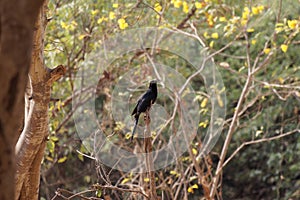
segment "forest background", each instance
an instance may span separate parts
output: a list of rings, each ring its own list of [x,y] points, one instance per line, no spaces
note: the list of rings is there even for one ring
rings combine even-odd
[[[36,180],[38,188],[36,197],[40,199],[139,199],[149,197],[153,198],[153,193],[163,199],[300,199],[300,139],[299,135],[300,109],[300,35],[300,2],[295,0],[258,1],[212,0],[188,1],[175,0],[169,1],[147,1],[49,0],[41,8],[33,38],[34,44],[29,75],[31,82],[26,90],[25,117],[25,125],[17,144],[17,172],[15,197],[27,196],[26,182],[32,179]],[[155,73],[155,63],[161,63],[180,74],[183,80],[188,80],[195,96],[191,99],[192,105],[197,104],[196,116],[199,121],[195,135],[188,148],[176,161],[152,174],[155,178],[155,192],[151,191],[151,174],[125,172],[102,164],[97,159],[97,155],[78,133],[73,117],[91,97],[90,93],[96,90],[95,109],[99,124],[105,135],[119,147],[132,151],[139,151],[144,148],[142,139],[129,140],[132,127],[127,126],[125,121],[118,120],[112,115],[114,93],[121,80],[128,77],[128,71],[135,69],[137,80],[133,76],[128,82],[135,84],[135,90],[131,95],[128,103],[131,110],[138,97],[146,88],[151,79],[157,79],[166,84],[159,84],[159,91],[164,91],[168,85],[167,81]],[[212,89],[216,95],[215,100],[205,86],[204,78],[198,74],[188,61],[170,51],[145,49],[116,56],[113,62],[103,69],[96,88],[90,87],[78,89],[78,71],[86,65],[96,66],[94,59],[109,39],[123,32],[154,26],[157,30],[169,29],[185,37],[193,38],[208,54],[221,76],[223,87],[216,86]],[[213,124],[211,116],[214,103],[226,111],[220,136],[214,148],[205,156],[200,156],[205,134]],[[157,104],[162,106],[170,120],[166,127],[172,129],[180,124],[180,114],[171,115],[181,98],[171,93],[160,94]],[[167,144],[171,137],[166,129],[151,126],[152,130],[153,148],[158,149]],[[41,103],[41,108],[31,110],[32,102],[42,98],[45,87],[46,91],[43,98],[50,97]],[[48,67],[49,75],[45,72],[38,72],[33,62],[39,62]],[[48,76],[46,87],[35,86],[35,81]],[[34,118],[34,112],[46,112],[47,116]],[[30,132],[39,133],[39,131],[46,133],[37,138]],[[38,119],[43,122],[43,126],[33,126]],[[185,49],[186,54],[193,55],[193,49]],[[33,141],[38,146],[25,145],[29,141]],[[25,164],[30,157],[38,161]],[[32,172],[37,173],[36,177],[25,175]],[[27,139],[24,143],[20,142],[23,134]],[[45,74],[36,79],[34,73]],[[179,81],[178,87],[183,85],[185,81]],[[78,101],[73,100],[78,96],[83,97]],[[175,44],[169,48],[181,48]],[[111,154],[104,155],[108,160]],[[21,170],[24,163],[27,167]]]

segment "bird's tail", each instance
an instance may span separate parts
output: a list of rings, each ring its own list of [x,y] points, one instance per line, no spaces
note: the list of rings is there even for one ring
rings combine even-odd
[[[140,115],[136,115],[135,117],[136,121],[135,119],[135,123],[132,133],[131,140],[133,140],[134,134],[136,130],[138,124],[139,116]]]

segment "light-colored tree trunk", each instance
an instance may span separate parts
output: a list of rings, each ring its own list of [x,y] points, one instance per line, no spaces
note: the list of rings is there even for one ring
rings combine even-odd
[[[0,109],[0,189],[0,200],[9,200],[14,199],[15,185],[15,144],[20,132],[18,131],[24,108],[24,92],[27,80],[30,63],[30,54],[32,46],[32,40],[34,23],[36,19],[39,9],[42,4],[43,0],[29,0],[25,1],[13,0],[0,0],[0,83],[1,87],[0,94],[0,100],[1,104]]]
[[[35,26],[34,31],[32,57],[29,75],[29,83],[28,81],[25,97],[25,109],[24,128],[17,142],[16,147],[16,184],[15,199],[38,199],[38,195],[40,179],[40,168],[46,145],[48,134],[48,107],[50,100],[50,91],[52,83],[63,75],[65,71],[64,66],[59,66],[52,70],[49,69],[45,66],[43,53],[44,49],[44,37],[47,20],[46,16],[47,6],[47,2],[46,0],[41,8]]]

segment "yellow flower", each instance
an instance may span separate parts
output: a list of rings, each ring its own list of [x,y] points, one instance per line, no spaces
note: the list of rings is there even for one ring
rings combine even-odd
[[[204,32],[203,36],[206,38],[210,38],[210,37],[207,32]]]
[[[262,5],[261,5],[257,7],[260,13],[264,10],[264,6]]]
[[[188,190],[189,193],[194,193],[194,192],[193,188],[189,187]]]
[[[98,12],[99,14],[99,12],[98,8],[97,10],[92,10],[91,13],[94,17]]]
[[[119,28],[123,30],[124,29],[128,27],[128,24],[124,18],[119,18],[121,19],[118,19]]]
[[[176,175],[178,173],[176,171],[172,170],[170,172],[171,175]]]
[[[192,151],[193,155],[197,155],[198,151],[196,150],[198,149],[192,148]]]
[[[275,29],[276,33],[279,33],[283,31],[284,29],[284,24],[282,23],[278,23],[275,25]]]
[[[241,25],[244,26],[247,24],[247,20],[243,19],[241,21]]]
[[[113,12],[109,12],[109,19],[111,19],[111,20],[116,18],[115,13]]]
[[[265,48],[264,51],[265,54],[269,54],[271,50],[270,48]]]
[[[194,193],[194,189],[198,189],[198,186],[199,185],[195,184],[193,185],[188,188],[188,192],[190,193]]]
[[[240,17],[234,16],[231,20],[230,18],[230,22],[233,24],[235,24],[239,22],[240,21]]]
[[[175,0],[174,3],[174,7],[176,8],[180,8],[182,4],[182,1],[180,0]]]
[[[200,107],[201,105],[201,109],[202,108],[206,107],[208,100],[209,99],[205,98],[202,100]]]
[[[219,20],[221,22],[226,22],[227,21],[225,17],[220,17]]]
[[[199,128],[200,127],[206,128],[208,124],[208,120],[203,121],[205,122],[200,122],[199,124]]]
[[[119,4],[118,6],[118,3],[113,3],[112,7],[114,8],[118,8]]]
[[[209,47],[212,48],[214,47],[215,41],[211,41],[209,44]]]
[[[244,19],[248,19],[250,12],[249,8],[248,7],[244,7],[244,10],[242,14],[242,18]]]
[[[160,3],[156,3],[154,7],[155,11],[160,12],[162,9],[162,5],[161,7]]]
[[[199,2],[195,2],[195,6],[197,9],[201,9],[203,7],[202,3]]]
[[[98,19],[97,22],[99,24],[100,24],[104,21],[105,21],[109,20],[105,17],[102,17]]]
[[[284,44],[283,44],[279,47],[281,47],[281,49],[284,53],[287,52],[288,48],[288,45]]]
[[[184,13],[188,13],[189,12],[189,8],[187,2],[184,1],[183,4],[183,11]]]
[[[250,32],[254,32],[254,29],[253,28],[249,28],[248,30],[247,28],[247,32],[252,33]]]
[[[130,139],[131,137],[131,132],[129,132],[125,134],[125,139]]]
[[[259,5],[261,6],[252,7],[252,13],[253,15],[257,15],[261,13],[264,9],[264,6],[263,5]]]
[[[251,44],[254,45],[255,45],[257,41],[254,39],[252,41],[251,39]]]
[[[291,29],[295,29],[297,25],[297,20],[288,20],[287,23],[288,23],[288,27]]]
[[[259,7],[252,7],[252,13],[255,15],[259,14],[260,12],[258,8]]]
[[[214,32],[216,33],[212,33],[211,36],[212,38],[217,39],[218,39],[219,36],[218,33]]]
[[[250,13],[250,11],[248,7],[244,7],[243,11],[247,13]]]
[[[207,14],[206,18],[207,16],[207,21],[209,26],[213,26],[214,22],[213,20],[213,16],[209,14]]]
[[[283,31],[285,29],[282,27],[276,27],[275,29],[276,33],[279,33]]]
[[[73,20],[71,23],[71,25],[77,26],[78,25],[76,21]]]
[[[78,36],[79,41],[80,40],[83,40],[85,36],[85,34],[82,34]]]
[[[59,23],[61,24],[62,28],[67,29],[68,29],[68,25],[64,22]]]

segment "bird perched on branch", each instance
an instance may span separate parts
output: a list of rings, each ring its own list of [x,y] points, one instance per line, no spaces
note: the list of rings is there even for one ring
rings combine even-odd
[[[132,134],[131,139],[132,141],[139,119],[139,117],[141,113],[145,113],[147,110],[151,108],[151,105],[155,103],[157,96],[157,82],[154,80],[150,82],[149,88],[139,99],[132,113],[132,117],[133,115],[135,119],[135,123]]]

